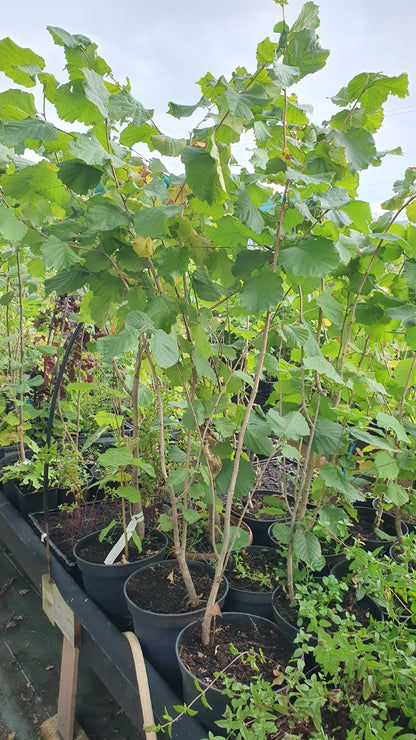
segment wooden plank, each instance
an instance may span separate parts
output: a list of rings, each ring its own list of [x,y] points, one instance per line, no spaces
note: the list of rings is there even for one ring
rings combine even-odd
[[[47,574],[42,575],[42,606],[52,625],[58,626],[62,633],[73,647],[79,646],[80,642],[80,624],[76,622],[74,614],[72,610],[65,601],[54,582],[50,580],[50,576]]]
[[[73,740],[75,720],[75,708],[77,684],[78,672],[79,648],[72,645],[64,635],[63,641],[60,680],[58,700],[57,723],[57,729],[59,734],[63,740]]]

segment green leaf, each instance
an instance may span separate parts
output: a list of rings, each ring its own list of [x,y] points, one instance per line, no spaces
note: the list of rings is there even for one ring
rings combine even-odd
[[[10,89],[0,94],[0,119],[6,121],[20,120],[32,116],[36,116],[36,109],[33,94],[17,89]]]
[[[297,276],[308,278],[311,277],[324,277],[334,269],[339,264],[339,255],[332,241],[322,237],[310,236],[301,240],[294,245],[284,249],[280,252],[279,261],[283,268]]]
[[[178,214],[181,210],[179,206],[171,205],[164,205],[147,208],[137,211],[134,216],[134,223],[137,234],[144,237],[150,237],[153,239],[161,239],[168,235],[169,231],[168,219]]]
[[[212,301],[217,301],[224,293],[223,289],[216,283],[210,279],[207,268],[204,266],[202,267],[198,267],[192,274],[192,285],[195,292],[201,300]]]
[[[102,175],[102,171],[81,161],[73,160],[62,161],[58,166],[58,176],[62,183],[76,193],[84,196],[97,186],[100,181]]]
[[[51,26],[47,26],[47,29],[50,33],[55,43],[55,44],[66,47],[71,48],[76,48],[79,46],[82,48],[87,48],[91,43],[90,39],[83,35],[79,34],[73,35],[63,29],[59,27]]]
[[[344,495],[348,501],[353,502],[360,499],[360,496],[354,487],[349,481],[340,467],[331,463],[327,463],[319,470],[319,476],[323,479],[327,486],[337,492],[344,494]],[[327,509],[324,515],[324,520],[331,510]],[[333,516],[330,521],[333,522]]]
[[[3,38],[0,42],[0,70],[8,77],[18,84],[28,87],[32,87],[36,84],[35,79],[36,71],[31,72],[25,71],[25,67],[33,67],[33,70],[41,71],[45,65],[44,59],[36,54],[31,49],[19,47],[9,38]]]
[[[311,357],[305,357],[303,360],[304,368],[315,371],[327,377],[337,383],[344,385],[344,381],[342,377],[337,372],[332,364],[322,356],[315,356]]]
[[[244,439],[244,446],[256,454],[268,456],[272,454],[273,450],[273,445],[270,439],[270,427],[267,421],[263,420],[256,413],[251,413]]]
[[[313,451],[319,455],[328,457],[334,454],[339,454],[342,448],[344,441],[345,433],[344,429],[339,423],[323,418],[318,418],[315,431],[312,447]]]
[[[387,429],[393,431],[397,438],[397,440],[408,444],[410,440],[406,432],[404,427],[397,418],[389,414],[381,411],[377,413],[376,418],[377,423],[380,428],[385,430]]]
[[[348,516],[344,509],[338,507],[333,504],[328,503],[323,505],[319,512],[319,520],[326,529],[333,535],[337,537],[342,536],[344,527],[349,520]]]
[[[126,447],[122,447],[120,448],[110,448],[106,450],[97,457],[97,461],[101,466],[116,468],[128,466],[132,463],[133,458],[133,454],[130,448]]]
[[[321,546],[318,538],[310,530],[302,533],[296,531],[293,536],[293,551],[296,558],[305,563],[312,568],[321,556]]]
[[[0,233],[5,240],[15,243],[21,242],[27,231],[27,226],[21,221],[19,219],[13,209],[0,205]]]
[[[217,170],[217,162],[208,152],[198,147],[186,146],[181,156],[182,161],[185,165],[186,179],[189,186],[199,200],[208,202],[211,206],[215,201],[220,188],[219,180]]]
[[[0,305],[5,306],[9,305],[13,299],[14,295],[14,291],[13,290],[3,293],[0,297]]]
[[[155,149],[165,156],[171,156],[175,157],[180,155],[186,147],[186,139],[177,139],[163,135],[152,135],[151,140],[152,148]]]
[[[111,156],[100,143],[92,132],[84,134],[78,134],[71,139],[68,148],[68,152],[73,155],[76,159],[79,159],[89,165],[103,167],[111,160]]]
[[[387,501],[395,506],[400,507],[409,501],[409,497],[407,491],[400,485],[394,482],[390,482],[387,486],[385,491],[384,496]]]
[[[264,221],[260,211],[253,203],[246,188],[241,188],[239,192],[236,207],[236,214],[243,224],[256,233],[260,233],[264,225]]]
[[[59,86],[54,93],[54,104],[59,117],[63,120],[70,122],[79,121],[87,125],[90,125],[102,121],[96,106],[87,99],[82,80],[78,79]]]
[[[59,270],[69,269],[73,264],[80,263],[81,259],[72,248],[54,236],[49,236],[42,242],[42,253],[48,268],[53,268]]]
[[[152,181],[148,183],[144,186],[144,190],[149,197],[153,197],[160,203],[164,203],[168,200],[169,196],[169,192],[167,187],[163,179],[156,176]]]
[[[273,432],[278,438],[287,439],[294,441],[298,441],[310,435],[310,429],[303,415],[298,411],[294,411],[282,416],[276,409],[272,408],[267,413],[267,419]]]
[[[386,480],[393,480],[398,477],[400,468],[393,454],[383,450],[376,453],[374,457],[374,462],[379,478]]]
[[[297,67],[293,67],[282,63],[275,59],[273,63],[274,79],[275,84],[279,87],[284,88],[288,88],[298,80],[300,75],[300,69]]]
[[[141,500],[141,495],[140,491],[135,488],[131,486],[121,486],[114,491],[118,494],[117,495],[128,500],[131,503],[139,503]]]
[[[344,316],[344,312],[342,308],[339,303],[335,300],[328,290],[326,290],[319,295],[316,299],[316,303],[322,310],[324,315],[334,324],[340,326],[342,323]]]
[[[97,107],[103,118],[107,119],[109,116],[108,109],[110,94],[105,85],[102,77],[93,70],[85,67],[82,70],[84,76],[86,80],[84,87],[86,98]]]
[[[254,486],[256,479],[256,475],[250,462],[242,458],[240,462],[235,491],[235,495],[238,499],[249,493]],[[217,492],[220,494],[227,494],[230,485],[232,472],[234,463],[233,460],[227,459],[222,459],[222,467],[218,475],[215,480]]]
[[[45,279],[45,294],[48,295],[52,292],[55,291],[57,295],[62,295],[66,293],[71,294],[84,286],[88,278],[88,273],[84,270],[72,268],[70,269],[59,271],[54,277]]]
[[[133,310],[128,313],[125,320],[125,326],[127,330],[136,331],[141,333],[146,332],[152,331],[154,329],[154,325],[151,319],[145,312],[137,310]]]
[[[286,524],[277,522],[277,523],[273,525],[272,530],[272,536],[279,542],[283,544],[289,544],[292,539],[292,530],[290,524]]]
[[[103,357],[105,361],[109,362],[114,358],[120,357],[123,353],[131,350],[137,346],[137,331],[126,331],[118,334],[101,337],[97,340],[97,350]]]
[[[269,37],[267,37],[257,45],[256,58],[259,66],[266,65],[270,64],[273,60],[275,55],[277,44],[271,41]]]
[[[290,30],[291,33],[298,32],[306,29],[310,30],[314,30],[320,25],[319,14],[319,6],[312,2],[306,2],[302,8],[300,14]]]
[[[169,295],[165,293],[157,296],[146,306],[146,312],[156,328],[161,329],[169,333],[172,326],[175,323],[178,310],[175,303]]]
[[[88,228],[99,231],[110,231],[119,227],[129,227],[132,217],[130,213],[123,208],[111,202],[103,196],[97,195],[88,202],[86,214],[86,224]]]
[[[305,28],[293,34],[289,32],[288,43],[284,56],[284,63],[290,66],[299,68],[299,78],[301,79],[307,75],[315,72],[324,67],[329,54],[329,50],[322,49],[313,30]]]
[[[367,130],[353,128],[348,131],[334,131],[333,133],[336,146],[345,148],[346,157],[350,161],[352,166],[355,171],[359,171],[367,168],[376,158],[377,154],[374,140],[372,136]]]
[[[71,197],[67,190],[57,176],[57,168],[51,163],[45,160],[26,167],[21,171],[2,177],[4,194],[26,201],[27,198],[32,205],[34,197],[46,199],[58,205],[63,205],[69,201]]]
[[[26,146],[29,146],[28,138],[37,141],[51,141],[57,139],[57,130],[53,125],[36,117],[28,117],[23,120],[5,121],[0,123],[0,134],[2,142],[8,146],[14,147],[16,153],[23,154]]]
[[[135,126],[140,126],[152,116],[154,111],[149,109],[145,109],[142,104],[133,97],[128,90],[121,90],[120,92],[110,94],[108,108],[110,118],[115,121],[125,122],[129,118]]]
[[[283,291],[281,278],[279,274],[273,272],[269,265],[265,265],[259,272],[258,276],[253,276],[245,280],[243,288],[240,295],[240,301],[248,313],[256,315],[276,306],[283,297]]]
[[[209,101],[203,97],[194,105],[182,105],[171,102],[168,103],[168,113],[176,118],[188,117],[192,115],[198,108],[202,107],[206,107],[209,105]]]
[[[163,368],[168,368],[176,364],[179,358],[179,352],[177,343],[175,338],[161,329],[157,329],[149,342],[156,364]]]

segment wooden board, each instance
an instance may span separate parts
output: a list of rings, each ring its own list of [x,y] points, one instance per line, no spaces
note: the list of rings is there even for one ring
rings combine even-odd
[[[47,573],[42,576],[42,606],[52,625],[57,626],[72,646],[79,646],[80,642],[80,627],[79,623],[75,618],[74,613],[65,601],[59,591],[56,585]]]

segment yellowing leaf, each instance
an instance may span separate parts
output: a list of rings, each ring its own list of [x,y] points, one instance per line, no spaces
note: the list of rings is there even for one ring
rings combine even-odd
[[[150,257],[153,253],[154,243],[151,237],[143,237],[138,235],[134,238],[133,245],[133,249],[136,254],[140,257]]]

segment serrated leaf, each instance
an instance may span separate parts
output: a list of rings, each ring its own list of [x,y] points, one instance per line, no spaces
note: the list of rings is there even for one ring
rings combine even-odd
[[[344,385],[344,380],[337,372],[331,363],[322,356],[314,356],[312,357],[304,357],[303,364],[306,369],[313,370],[339,384]]]
[[[137,331],[126,331],[118,334],[101,337],[97,340],[97,351],[102,355],[104,360],[108,362],[115,358],[119,357],[126,352],[131,350],[137,346]]]
[[[51,124],[36,117],[29,117],[23,120],[3,121],[0,124],[0,135],[3,143],[14,148],[16,153],[20,154],[24,153],[25,147],[29,145],[28,139],[46,142],[56,140],[58,135],[55,127]]]
[[[321,556],[321,546],[318,538],[310,530],[303,533],[295,532],[293,536],[293,551],[296,558],[312,567]]]
[[[189,186],[199,200],[205,201],[212,206],[220,189],[216,160],[206,151],[198,147],[186,146],[181,156],[182,161],[185,165],[186,179]]]
[[[202,107],[206,107],[209,105],[209,101],[203,97],[194,105],[185,105],[177,104],[173,102],[168,102],[168,113],[176,118],[188,117],[192,115],[198,108]]]
[[[266,421],[253,412],[250,417],[246,432],[244,438],[244,444],[246,448],[257,454],[268,457],[273,452],[273,445],[270,438],[270,427],[267,421]]]
[[[288,544],[292,539],[292,530],[290,524],[281,523],[277,523],[272,526],[271,532],[274,539],[283,544]]]
[[[376,416],[376,420],[378,425],[381,429],[386,429],[390,430],[394,432],[398,440],[405,443],[409,443],[410,440],[406,432],[404,427],[398,419],[390,414],[379,411]]]
[[[34,53],[31,49],[20,47],[7,37],[0,40],[0,70],[8,77],[18,84],[28,87],[35,86],[34,72],[23,71],[25,66],[30,67],[35,71],[38,67],[40,72],[44,68],[45,62],[43,58]]]
[[[111,202],[102,196],[97,195],[89,202],[86,214],[86,224],[88,228],[100,231],[110,231],[121,226],[128,227],[132,218],[131,214],[121,207]]]
[[[290,272],[297,276],[306,278],[313,277],[324,277],[330,273],[339,263],[339,255],[332,241],[322,237],[309,236],[301,240],[294,245],[282,250],[279,257],[279,261],[285,270]]]
[[[243,224],[256,233],[260,233],[264,225],[264,221],[260,211],[253,203],[246,188],[241,188],[238,195],[236,206],[236,214]]]
[[[161,239],[168,235],[169,231],[169,226],[168,219],[176,215],[180,212],[180,207],[173,205],[163,205],[146,208],[136,211],[134,218],[135,229],[138,234],[144,237],[150,237],[153,239]]]
[[[376,158],[377,154],[374,140],[371,134],[367,131],[363,129],[351,129],[348,131],[334,131],[334,138],[336,146],[345,148],[346,157],[350,161],[352,166],[355,171],[359,171],[367,168]]]
[[[106,450],[97,457],[97,461],[101,466],[115,468],[124,467],[131,464],[133,459],[133,454],[130,448],[126,447],[122,447],[120,448],[110,448]]]
[[[353,502],[360,499],[360,496],[352,484],[348,480],[343,471],[340,467],[331,463],[327,463],[319,470],[319,475],[325,482],[328,487],[343,494],[347,499],[348,501]],[[326,509],[326,511],[323,515],[324,519],[324,523],[329,521],[333,522],[335,518],[334,510]],[[331,518],[331,511],[333,515]]]
[[[299,441],[310,434],[310,429],[303,415],[298,411],[294,411],[282,416],[278,413],[277,409],[272,408],[267,413],[267,418],[272,430],[279,438],[288,439],[294,441]]]
[[[385,480],[393,480],[398,477],[400,468],[394,456],[387,451],[381,450],[374,455],[374,463],[379,477]]]
[[[81,259],[73,249],[55,236],[49,236],[42,242],[42,253],[46,263],[47,267],[59,270],[64,270],[81,261]]]
[[[178,362],[179,356],[178,346],[175,338],[161,329],[157,329],[149,342],[149,344],[156,362],[161,368],[168,368],[174,365]]]
[[[21,221],[19,219],[13,209],[0,205],[0,233],[5,240],[15,243],[21,242],[27,231],[27,226]]]
[[[394,482],[390,482],[387,486],[384,496],[387,501],[395,506],[400,507],[409,501],[409,496],[405,488],[398,484]]]
[[[275,307],[283,297],[283,289],[280,275],[272,271],[269,265],[266,265],[260,269],[257,276],[253,276],[246,279],[240,295],[240,301],[248,313],[256,315],[265,311],[271,307]]]
[[[177,139],[163,135],[152,135],[151,138],[151,143],[152,147],[158,151],[163,155],[168,156],[178,156],[182,153],[186,146],[186,139]]]
[[[141,500],[141,495],[140,491],[132,486],[120,486],[116,491],[117,495],[128,500],[131,503],[139,503]]]
[[[86,98],[97,107],[103,118],[107,119],[109,115],[108,109],[110,94],[105,85],[102,77],[93,70],[85,67],[82,72],[86,80],[84,87]]]
[[[31,116],[35,116],[37,111],[35,106],[33,94],[17,89],[11,89],[4,92],[0,93],[0,119],[6,121],[21,120]]]
[[[126,329],[139,332],[148,332],[154,330],[154,325],[149,316],[145,313],[141,311],[137,310],[133,310],[128,313],[125,320],[125,325]]]
[[[58,166],[58,177],[65,185],[76,193],[84,196],[97,186],[100,181],[102,175],[102,171],[81,161],[73,160],[62,161]]]
[[[241,458],[235,490],[235,497],[240,498],[249,493],[254,486],[256,479],[256,475],[250,462]],[[221,494],[227,494],[229,487],[234,463],[233,460],[227,459],[222,459],[222,467],[218,475],[215,480],[216,488],[217,492]]]
[[[300,69],[297,67],[293,67],[282,63],[275,59],[273,63],[274,79],[275,84],[279,87],[284,88],[288,88],[298,80],[300,76]]]
[[[299,79],[309,74],[316,72],[325,66],[326,60],[329,54],[329,50],[322,49],[320,46],[314,31],[308,28],[305,28],[293,34],[289,33],[288,42],[283,59],[285,64],[299,68]]]

